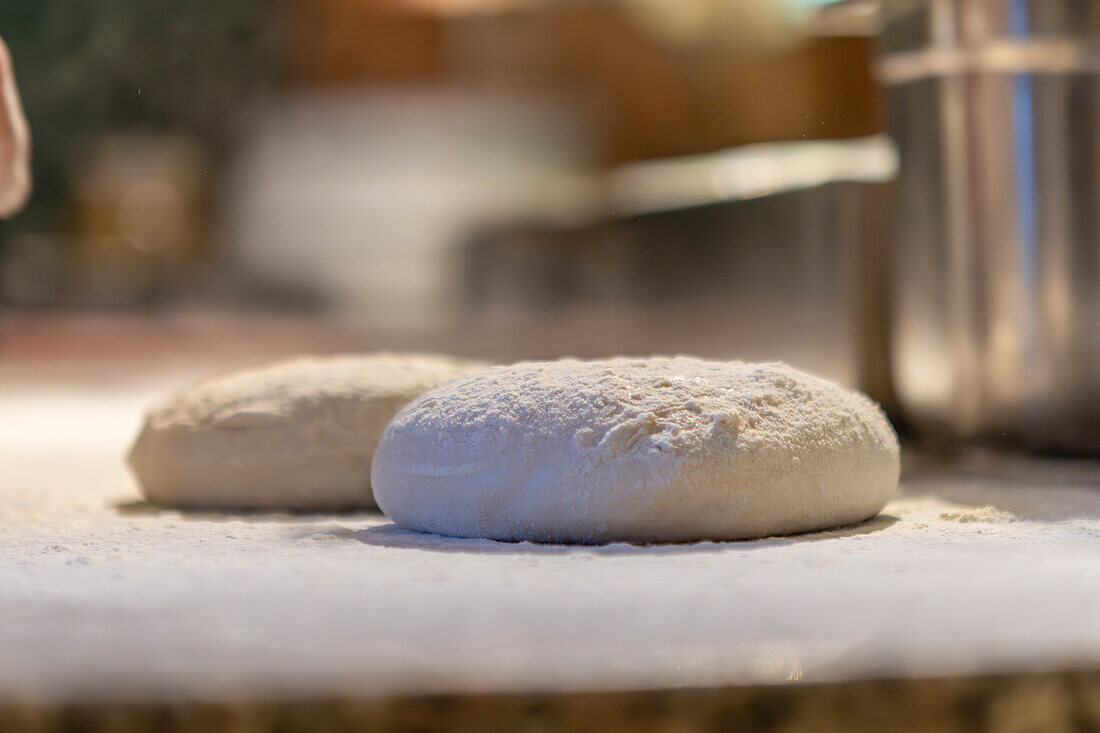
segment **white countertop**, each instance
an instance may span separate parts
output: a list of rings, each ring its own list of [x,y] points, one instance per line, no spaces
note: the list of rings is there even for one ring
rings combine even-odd
[[[624,689],[1100,667],[1100,467],[993,457],[954,470],[910,470],[899,496],[876,521],[847,530],[750,542],[661,546],[563,547],[448,539],[396,530],[382,515],[189,515],[143,507],[121,460],[147,401],[177,377],[80,389],[0,380],[0,699],[35,700],[225,698],[301,695],[379,695],[422,692]]]

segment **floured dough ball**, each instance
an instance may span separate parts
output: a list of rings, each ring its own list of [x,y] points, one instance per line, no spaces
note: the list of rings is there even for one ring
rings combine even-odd
[[[252,509],[325,510],[375,507],[370,484],[370,468],[376,445],[387,423],[403,406],[427,390],[456,377],[485,368],[486,364],[428,355],[370,354],[298,359],[215,379],[179,392],[147,414],[144,426],[128,458],[147,501],[172,506]]]
[[[536,362],[494,368],[456,380],[423,395],[398,414],[385,431],[375,457],[372,478],[378,504],[398,527],[460,537],[559,542],[732,540],[808,531],[860,522],[878,513],[899,484],[899,445],[894,431],[879,407],[866,397],[782,365],[658,358]]]

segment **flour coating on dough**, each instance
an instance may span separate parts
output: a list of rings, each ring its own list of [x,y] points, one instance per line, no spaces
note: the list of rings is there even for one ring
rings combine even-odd
[[[371,459],[385,425],[403,406],[423,392],[450,379],[484,368],[486,364],[430,355],[380,353],[297,359],[214,379],[180,391],[149,411],[144,427],[128,458],[147,500],[164,505],[264,509],[318,510],[375,507],[369,482]]]
[[[399,413],[384,433],[374,462],[373,481],[379,506],[400,526],[442,534],[508,540],[585,542],[735,539],[811,530],[860,521],[876,514],[897,487],[900,453],[895,433],[878,406],[866,397],[783,365],[706,361],[683,357],[593,361],[532,362],[496,368],[456,380],[424,395]]]

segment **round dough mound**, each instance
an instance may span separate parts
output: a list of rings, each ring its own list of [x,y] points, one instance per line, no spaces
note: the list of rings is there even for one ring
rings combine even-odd
[[[427,355],[369,354],[298,359],[215,379],[179,392],[147,414],[144,426],[130,453],[129,462],[148,501],[162,505],[219,508],[283,510],[329,510],[376,507],[370,487],[370,466],[377,443],[387,423],[403,406],[432,387],[459,376],[485,368],[486,364]]]
[[[400,527],[439,534],[516,541],[595,543],[613,541],[654,542],[742,539],[809,531],[859,522],[877,514],[897,487],[900,445],[884,413],[869,398],[780,364],[712,362],[683,357],[595,361],[532,362],[496,368],[455,380],[422,396],[397,415],[385,431],[375,456],[372,477],[378,505]]]

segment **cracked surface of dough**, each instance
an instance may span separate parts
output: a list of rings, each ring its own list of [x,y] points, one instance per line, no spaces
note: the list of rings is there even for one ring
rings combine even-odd
[[[857,522],[877,514],[898,486],[899,448],[895,433],[879,407],[863,395],[780,364],[702,361],[684,356],[520,363],[457,379],[420,397],[399,413],[383,435],[373,466],[374,492],[383,511],[400,527],[454,536],[555,542],[670,541],[748,538],[815,530]]]

